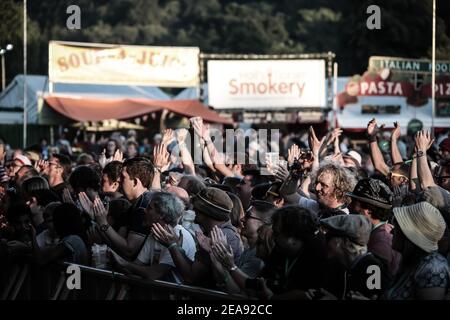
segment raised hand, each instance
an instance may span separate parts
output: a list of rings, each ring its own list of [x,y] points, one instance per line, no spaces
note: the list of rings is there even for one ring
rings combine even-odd
[[[293,144],[288,150],[288,164],[291,165],[293,164],[295,159],[299,159],[301,153],[301,149],[295,144]]]
[[[209,127],[210,126],[203,123],[203,119],[199,117],[197,117],[191,120],[192,122],[193,127],[197,135],[206,140],[210,138]]]
[[[379,132],[379,131],[383,129],[385,125],[383,124],[379,127],[378,128],[376,120],[374,117],[368,124],[367,129],[366,131],[368,136],[374,138]]]
[[[188,130],[184,128],[183,128],[176,130],[176,138],[178,143],[180,144],[184,142],[188,133]]]
[[[430,132],[429,132],[425,130],[420,130],[422,131],[417,132],[415,136],[415,145],[417,150],[420,151],[425,152],[431,147],[434,142],[434,140],[431,136]]]
[[[112,160],[115,161],[123,162],[123,152],[119,149],[118,148],[115,152]]]
[[[309,131],[309,137],[308,137],[310,149],[312,150],[315,155],[319,154],[321,148],[325,140],[326,136],[322,137],[322,139],[320,140],[318,139],[312,126],[310,126]]]
[[[107,158],[106,157],[106,151],[104,148],[103,150],[99,157],[99,163],[103,169],[108,163],[109,163],[113,161],[113,157]],[[117,151],[119,151],[120,150],[116,150],[115,154],[116,156]]]
[[[283,182],[284,181],[289,177],[289,173],[288,168],[282,165],[282,163],[281,163],[277,166],[276,170],[275,177],[279,180]]]
[[[391,136],[391,140],[393,140],[397,141],[399,139],[401,134],[400,125],[398,122],[394,122],[394,130],[392,132]]]
[[[153,152],[154,158],[153,162],[155,167],[161,171],[161,172],[167,170],[170,164],[170,155],[168,151],[166,149],[166,145],[162,143],[161,144],[155,147]]]
[[[327,140],[327,144],[330,144],[336,140],[334,139],[338,139],[342,134],[343,130],[340,128],[334,128],[332,132],[328,141]]]
[[[266,153],[266,166],[268,171],[273,175],[275,175],[276,174],[277,164],[273,163],[270,155]]]
[[[34,167],[38,173],[41,173],[48,174],[49,165],[48,161],[42,160],[37,160],[39,161],[35,162]]]
[[[163,133],[163,135],[162,144],[167,145],[169,145],[173,138],[173,134],[174,134],[172,129],[165,129]]]

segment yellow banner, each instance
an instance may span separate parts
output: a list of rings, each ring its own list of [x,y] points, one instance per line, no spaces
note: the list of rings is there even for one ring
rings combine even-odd
[[[165,47],[112,45],[81,43],[69,43],[50,41],[49,46],[49,80],[56,83],[83,83],[150,86],[169,87],[186,87],[197,86],[199,82],[199,47]]]

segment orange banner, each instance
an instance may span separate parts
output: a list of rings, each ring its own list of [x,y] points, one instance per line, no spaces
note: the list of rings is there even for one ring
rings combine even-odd
[[[188,87],[197,86],[199,82],[199,47],[166,47],[113,45],[82,43],[71,43],[50,41],[49,46],[49,80],[56,83],[85,83],[171,87]]]

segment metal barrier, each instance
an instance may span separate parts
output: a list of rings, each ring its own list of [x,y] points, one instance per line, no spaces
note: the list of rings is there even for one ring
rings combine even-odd
[[[73,300],[189,300],[235,300],[248,299],[248,297],[197,287],[157,280],[148,280],[127,276],[117,272],[68,263],[63,263],[43,269],[38,269],[25,265],[13,265],[7,282],[2,291],[1,300],[30,299]],[[71,274],[67,273],[67,268],[72,265],[77,266],[80,271],[81,288],[69,290],[67,281]]]

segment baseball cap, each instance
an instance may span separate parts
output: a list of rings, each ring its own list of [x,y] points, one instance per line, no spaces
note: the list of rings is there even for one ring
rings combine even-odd
[[[14,160],[18,160],[19,161],[24,165],[32,165],[30,159],[23,155],[17,155],[14,159]]]

